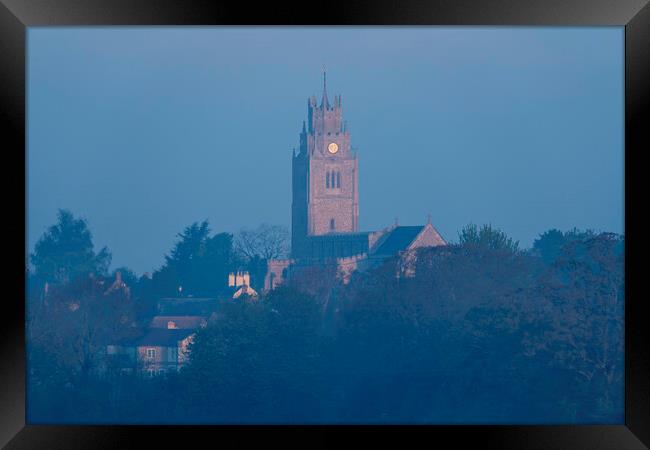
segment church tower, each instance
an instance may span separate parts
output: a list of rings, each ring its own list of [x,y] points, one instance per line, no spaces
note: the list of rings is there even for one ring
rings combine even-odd
[[[341,96],[335,96],[331,104],[328,98],[325,72],[323,74],[323,92],[319,106],[314,95],[308,99],[308,119],[303,124],[300,140],[299,152],[294,154],[292,160],[292,257],[310,257],[307,243],[308,237],[332,234],[349,233],[358,232],[358,157],[350,150],[350,136],[346,124],[343,120]]]

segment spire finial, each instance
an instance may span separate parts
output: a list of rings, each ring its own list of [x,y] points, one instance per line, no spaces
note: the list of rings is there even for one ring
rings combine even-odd
[[[431,214],[429,214],[431,213],[427,214],[427,224],[431,224]]]
[[[326,82],[326,70],[324,64],[323,66],[323,94],[321,103],[321,107],[326,107],[324,108],[329,109],[329,104],[327,95]]]

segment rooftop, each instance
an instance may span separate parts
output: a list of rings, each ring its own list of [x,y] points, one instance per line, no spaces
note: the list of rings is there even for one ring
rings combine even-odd
[[[408,247],[415,239],[425,226],[396,226],[390,233],[373,254],[382,255],[392,255],[396,254],[400,251],[406,250]]]
[[[173,322],[173,328],[182,329],[194,329],[199,327],[206,321],[205,317],[197,315],[161,315],[157,316],[154,316],[151,322],[151,328],[169,328],[169,322]]]

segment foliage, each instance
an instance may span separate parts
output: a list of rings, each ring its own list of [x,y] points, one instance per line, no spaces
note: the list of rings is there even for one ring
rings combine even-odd
[[[256,257],[266,260],[286,257],[288,255],[289,235],[287,228],[282,226],[277,225],[261,224],[256,230],[241,229],[235,241],[235,247],[238,254],[244,259],[252,259]]]
[[[254,230],[243,228],[236,236],[233,243],[235,255],[241,269],[249,272],[251,280],[251,286],[258,290],[262,290],[264,286],[264,280],[267,268],[267,262],[271,259],[275,259],[287,257],[289,253],[289,234],[287,228],[282,226],[263,223]]]
[[[191,402],[186,406],[200,416],[209,411],[212,416],[223,422],[238,421],[273,421],[283,417],[299,404],[314,396],[308,379],[318,373],[315,366],[319,344],[318,325],[320,316],[315,304],[309,296],[288,288],[281,288],[263,301],[248,300],[231,302],[224,305],[219,318],[211,322],[207,328],[198,331],[191,349],[191,362],[183,373]],[[274,386],[283,388],[278,391]]]
[[[91,233],[84,219],[75,219],[72,213],[67,210],[59,209],[57,217],[57,223],[49,227],[40,239],[36,242],[35,249],[30,258],[35,270],[35,275],[44,282],[53,283],[65,283],[73,280],[77,277],[84,276],[90,273],[94,273],[98,275],[105,275],[111,260],[111,255],[106,247],[95,253]]]
[[[89,279],[87,287],[73,284],[49,293],[45,301],[30,308],[30,420],[75,421],[88,417],[99,422],[210,423],[612,423],[623,422],[623,369],[624,237],[608,233],[549,231],[542,236],[535,252],[522,252],[506,234],[488,227],[465,226],[457,244],[416,251],[413,276],[399,276],[400,261],[395,257],[370,270],[355,273],[346,285],[337,278],[336,266],[293,268],[291,282],[257,299],[224,300],[207,327],[196,331],[189,363],[179,374],[143,381],[136,376],[104,379],[80,375],[95,365],[87,355],[100,353],[100,336],[128,334],[133,304],[125,298],[107,303],[103,293],[112,280]],[[208,225],[197,224],[186,229],[164,266],[186,282],[193,275],[183,271],[205,255],[209,237]],[[135,284],[144,291],[154,281],[144,276]],[[66,348],[68,342],[87,342],[86,348],[75,344]]]
[[[138,331],[135,325],[134,303],[125,289],[110,290],[114,279],[89,276],[85,278],[78,278],[69,284],[50,288],[43,300],[33,298],[29,305],[27,326],[30,351],[30,369],[34,377],[42,382],[57,380],[61,383],[75,385],[88,377],[102,365],[107,344],[117,342],[124,338],[136,336]]]
[[[577,242],[592,238],[596,235],[593,230],[588,230],[582,231],[575,228],[564,233],[556,229],[549,230],[542,234],[534,241],[532,250],[534,254],[541,257],[543,261],[549,264],[554,262],[560,254],[564,246],[572,242]]]
[[[503,231],[494,228],[489,224],[482,225],[480,229],[474,224],[468,224],[459,231],[459,245],[467,247],[479,247],[494,250],[500,250],[512,252],[517,252],[519,249],[519,243],[506,235]]]
[[[196,222],[187,227],[177,235],[178,239],[169,254],[165,256],[165,264],[153,274],[153,280],[152,287],[156,295],[161,296],[191,295],[198,296],[215,296],[227,286],[227,276],[234,262],[232,235],[227,233],[221,233],[211,236],[208,222],[204,221],[200,223]]]

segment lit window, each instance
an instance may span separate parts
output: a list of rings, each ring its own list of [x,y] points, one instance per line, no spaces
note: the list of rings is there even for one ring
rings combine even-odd
[[[146,356],[151,359],[155,358],[156,354],[156,350],[152,348],[150,348],[146,350]]]

